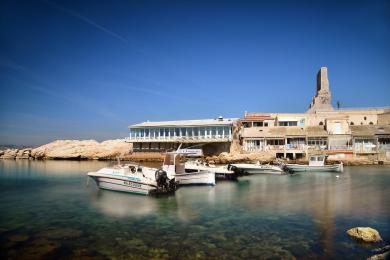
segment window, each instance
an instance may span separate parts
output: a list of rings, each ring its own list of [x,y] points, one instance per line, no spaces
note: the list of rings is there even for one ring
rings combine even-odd
[[[145,137],[149,138],[149,129],[145,129]]]
[[[370,122],[369,125],[373,125],[373,122]]]
[[[164,130],[162,127],[159,131],[159,137],[163,137],[164,135]]]
[[[203,137],[205,136],[205,129],[206,128],[202,127],[201,126],[199,135]]]
[[[323,138],[319,137],[318,138],[312,137],[314,138],[308,138],[308,145],[311,146],[326,146],[327,144],[327,138]]]
[[[194,130],[191,128],[187,128],[187,135],[190,137],[192,137],[193,133],[192,131]]]
[[[263,126],[263,122],[255,122],[253,123],[255,127],[262,127]]]
[[[212,136],[215,137],[216,135],[216,130],[217,132],[216,127],[212,127]]]
[[[354,125],[354,122],[351,122],[350,125]]]
[[[280,121],[279,124],[279,126],[297,126],[297,121]]]
[[[186,129],[187,128],[181,128],[182,137],[183,137],[187,136]]]
[[[342,134],[342,131],[341,122],[335,122],[334,129],[334,134]]]
[[[175,128],[175,136],[178,137],[180,136],[180,128]]]
[[[324,124],[322,121],[318,124],[321,126]]]
[[[249,128],[250,127],[250,123],[248,122],[244,122],[242,123],[244,128]]]
[[[364,116],[364,120],[367,120],[367,118],[368,117]]]
[[[194,130],[194,136],[197,136],[195,137],[199,136],[199,129],[200,128],[196,127],[192,130]]]
[[[271,140],[267,140],[267,145],[284,145],[284,139],[269,139]]]
[[[170,136],[173,137],[174,137],[175,132],[174,129],[175,128],[171,128],[169,129],[170,133]]]
[[[265,122],[264,125],[264,127],[268,127],[268,122]]]

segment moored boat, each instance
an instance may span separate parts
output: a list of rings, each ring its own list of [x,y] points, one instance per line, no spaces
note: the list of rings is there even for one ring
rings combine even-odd
[[[218,180],[235,180],[237,179],[237,175],[238,174],[233,171],[228,169],[227,166],[216,166],[212,164],[210,164],[197,160],[193,161],[189,161],[185,162],[185,170],[187,173],[194,172],[207,171],[216,173],[215,174],[215,178]]]
[[[291,164],[285,164],[284,167],[285,170],[293,173],[296,172],[343,172],[343,163],[341,162],[338,164],[330,165],[326,165],[325,163],[326,159],[326,155],[313,155],[309,157],[309,164],[307,165]]]
[[[133,193],[145,195],[167,193],[175,191],[176,187],[174,179],[170,179],[165,171],[154,168],[144,167],[134,164],[126,164],[124,165],[118,165],[111,167],[102,168],[96,172],[88,172],[87,175],[95,181],[99,188],[109,190]]]
[[[271,165],[269,164],[263,165],[258,162],[255,164],[247,164],[243,163],[237,164],[229,164],[228,169],[232,170],[241,174],[260,174],[265,173],[282,174],[284,170],[280,167],[276,165]]]
[[[174,176],[175,180],[178,185],[215,185],[215,176],[216,176],[215,172],[204,170],[198,170],[190,172],[186,172],[185,167],[184,161],[184,157],[182,157],[180,153],[176,152],[170,152],[165,155],[163,166],[163,170],[167,172],[169,176]]]

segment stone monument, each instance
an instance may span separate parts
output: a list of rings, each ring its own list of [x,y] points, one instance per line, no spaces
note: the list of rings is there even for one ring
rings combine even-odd
[[[321,67],[317,75],[317,91],[316,95],[312,98],[312,101],[309,107],[308,113],[314,113],[317,111],[330,111],[334,110],[334,109],[331,103],[331,95],[329,87],[328,75],[326,67]]]

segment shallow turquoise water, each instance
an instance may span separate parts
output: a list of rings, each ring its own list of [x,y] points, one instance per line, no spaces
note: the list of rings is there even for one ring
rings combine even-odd
[[[182,187],[174,195],[155,198],[98,190],[92,181],[87,188],[85,172],[100,169],[110,162],[68,161],[17,161],[5,160],[0,162],[0,257],[17,259],[48,258],[73,258],[168,259],[292,259],[327,258],[363,259],[372,254],[372,248],[377,247],[360,244],[348,237],[344,231],[355,226],[370,226],[378,230],[386,242],[390,242],[390,167],[345,167],[345,171],[338,179],[334,173],[306,173],[293,176],[261,175],[240,178],[238,182],[220,182],[214,187]]]

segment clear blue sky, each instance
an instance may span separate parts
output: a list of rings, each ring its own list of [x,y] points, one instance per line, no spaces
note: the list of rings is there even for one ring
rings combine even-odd
[[[167,120],[224,117],[241,117],[244,111],[280,112],[305,112],[315,91],[316,74],[321,66],[327,66],[334,103],[340,99],[342,107],[390,106],[390,1],[382,1],[165,1],[55,1],[36,1],[0,1],[0,144],[21,144],[32,145],[45,143],[55,139],[95,139],[100,140],[126,137],[128,124],[149,120]]]

